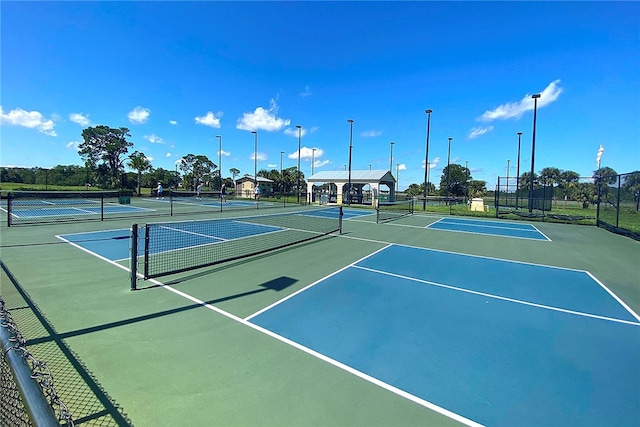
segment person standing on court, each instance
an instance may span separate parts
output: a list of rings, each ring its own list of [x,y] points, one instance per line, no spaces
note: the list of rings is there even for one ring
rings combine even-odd
[[[201,199],[202,183],[203,182],[199,182],[196,189],[196,199],[200,200]]]
[[[260,193],[260,189],[256,182],[254,190],[254,194],[255,200],[257,203],[259,200]]]
[[[157,191],[157,195],[156,199],[162,198],[163,199],[164,199],[163,192],[163,188],[161,182],[158,182]]]
[[[223,183],[221,187],[221,201],[224,203],[226,203],[226,185]]]

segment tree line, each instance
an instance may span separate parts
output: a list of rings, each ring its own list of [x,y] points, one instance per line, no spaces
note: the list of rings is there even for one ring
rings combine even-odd
[[[50,169],[40,168],[0,168],[0,182],[70,186],[90,186],[102,189],[127,189],[141,191],[141,187],[154,188],[160,181],[165,187],[192,190],[201,182],[213,190],[220,190],[223,183],[231,190],[240,171],[234,167],[229,170],[231,177],[224,178],[218,166],[205,155],[188,154],[176,162],[176,171],[154,168],[145,154],[138,151],[128,154],[133,144],[127,138],[131,136],[127,127],[114,128],[101,125],[82,130],[83,141],[79,146],[79,154],[85,166],[71,165],[67,166],[59,165]],[[598,196],[596,182],[601,181],[600,196],[606,200],[609,196],[609,187],[616,184],[619,174],[610,167],[603,167],[593,172],[590,182],[581,182],[579,174],[573,171],[564,171],[555,167],[545,167],[538,173],[523,172],[518,179],[519,188],[527,192],[533,179],[533,188],[553,187],[554,197],[580,201],[585,207],[595,202]],[[487,192],[486,181],[474,180],[469,169],[457,164],[451,164],[443,169],[438,190],[432,182],[428,182],[426,194],[453,197],[483,197]],[[303,191],[306,187],[305,175],[294,166],[281,171],[261,169],[257,175],[274,181],[274,191],[283,192]],[[636,211],[640,198],[640,171],[625,175],[622,189],[636,201]],[[413,183],[404,191],[407,196],[419,196],[425,193],[423,183],[417,184]],[[125,173],[125,166],[135,171]]]

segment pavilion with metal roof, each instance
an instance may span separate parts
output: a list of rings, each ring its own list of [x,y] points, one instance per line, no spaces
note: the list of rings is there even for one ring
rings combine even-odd
[[[329,184],[329,195],[336,195],[336,203],[342,204],[343,200],[347,200],[347,194],[351,193],[351,203],[362,203],[364,198],[364,188],[368,185],[371,191],[372,202],[375,204],[379,197],[380,193],[380,187],[385,186],[388,188],[389,200],[395,200],[395,186],[396,180],[390,171],[386,170],[352,170],[349,177],[349,171],[323,171],[315,173],[307,179],[307,190],[308,200],[312,200],[312,185],[318,185]],[[351,182],[351,191],[349,191],[349,182]]]

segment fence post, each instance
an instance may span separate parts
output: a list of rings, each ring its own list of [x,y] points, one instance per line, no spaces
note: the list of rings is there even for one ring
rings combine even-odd
[[[12,193],[10,192],[8,192],[7,197],[7,226],[9,227],[11,226],[12,206]]]
[[[138,236],[138,224],[132,224],[131,229],[131,236],[130,240],[131,244],[130,249],[130,288],[132,291],[137,289],[137,258]]]

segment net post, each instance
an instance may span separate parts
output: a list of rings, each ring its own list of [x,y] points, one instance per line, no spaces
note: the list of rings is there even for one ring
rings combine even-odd
[[[145,227],[145,231],[144,252],[144,277],[145,279],[149,277],[149,242],[150,228],[148,224],[146,224]]]
[[[343,214],[344,216],[343,208],[341,205],[339,208],[339,234],[342,234],[343,232]]]
[[[173,190],[170,190],[169,193],[170,212],[170,216],[173,216],[173,206],[174,194]]]
[[[7,226],[9,227],[11,226],[12,206],[12,192],[8,192],[7,197]]]
[[[137,288],[137,258],[138,236],[138,224],[133,223],[131,227],[131,232],[130,245],[131,243],[130,252],[130,290],[135,291]]]
[[[101,193],[101,221],[104,221],[104,202],[105,194],[103,193]]]

